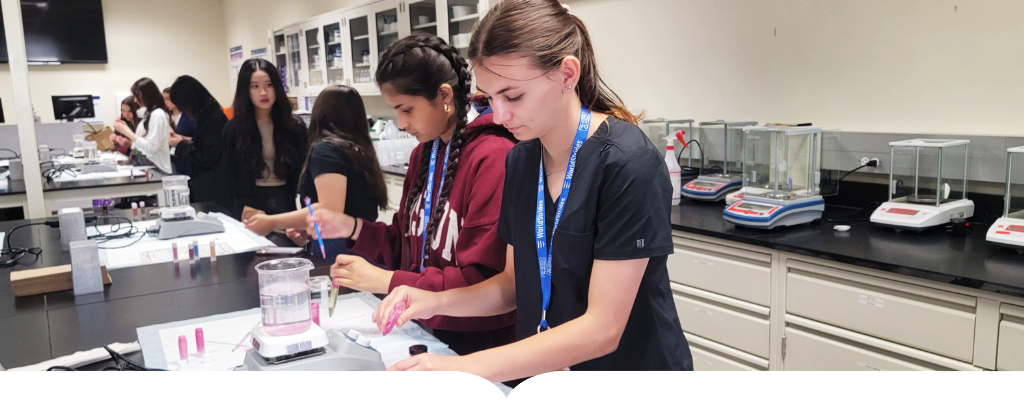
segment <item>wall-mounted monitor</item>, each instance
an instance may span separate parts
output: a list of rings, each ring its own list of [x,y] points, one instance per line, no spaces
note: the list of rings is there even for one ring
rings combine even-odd
[[[21,0],[22,17],[25,36],[27,60],[31,63],[40,64],[83,63],[108,63],[102,4],[101,0]],[[2,26],[2,10],[0,10],[0,63],[8,63],[8,52],[5,30]]]

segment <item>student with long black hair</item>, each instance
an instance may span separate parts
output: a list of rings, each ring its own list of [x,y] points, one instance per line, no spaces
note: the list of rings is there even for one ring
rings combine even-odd
[[[228,121],[220,105],[206,88],[197,79],[186,75],[178,78],[170,88],[168,94],[169,98],[181,113],[182,118],[195,119],[193,136],[183,136],[176,133],[171,135],[169,143],[176,151],[176,156],[191,165],[190,182],[190,199],[194,202],[213,202],[230,210],[233,206],[230,194],[228,171],[225,166],[224,145],[224,129]]]
[[[136,161],[142,164],[151,164],[164,174],[171,174],[173,170],[170,158],[169,138],[171,133],[175,130],[160,90],[150,78],[142,78],[134,83],[131,88],[131,92],[136,102],[140,107],[136,114],[137,127],[133,131],[128,124],[120,119],[114,122],[114,128],[117,132],[130,140],[133,148],[144,156]]]
[[[382,170],[379,164],[366,122],[366,113],[361,96],[355,89],[345,86],[329,86],[321,92],[314,104],[309,127],[309,154],[303,167],[298,192],[300,199],[308,197],[320,207],[368,221],[377,221],[378,210],[387,208],[387,191]],[[272,215],[260,214],[247,219],[246,227],[258,235],[265,236],[274,230],[300,230],[304,240],[308,211],[304,208],[290,213]],[[348,253],[344,238],[324,238],[326,257],[329,261],[334,261],[338,255]],[[320,255],[319,249],[311,251]]]
[[[467,63],[455,49],[436,36],[412,35],[392,44],[384,54],[376,72],[376,81],[386,102],[397,112],[399,127],[411,134],[421,143],[412,153],[399,210],[390,225],[379,223],[316,207],[315,220],[320,222],[323,237],[349,237],[351,250],[369,258],[369,262],[358,256],[340,255],[331,269],[337,285],[361,291],[385,293],[406,285],[436,291],[456,289],[486,281],[504,268],[506,244],[498,237],[497,228],[505,171],[505,158],[515,142],[507,131],[493,122],[493,116],[487,112],[469,122],[471,78]],[[461,318],[440,316],[423,321],[438,337],[458,353],[470,353],[511,342],[514,338],[515,314],[510,310],[484,317]]]
[[[459,358],[422,354],[396,363],[393,370],[456,370],[472,373],[492,381],[505,381],[568,368],[575,370],[692,370],[692,358],[679,323],[667,273],[667,256],[673,252],[670,218],[672,192],[668,172],[655,147],[635,124],[638,119],[600,79],[594,51],[585,25],[555,0],[504,0],[493,8],[475,28],[469,50],[479,90],[489,98],[497,122],[510,130],[522,142],[509,152],[498,233],[508,244],[505,271],[477,285],[438,292],[406,287],[394,289],[373,314],[378,326],[388,319],[397,301],[409,305],[397,323],[437,316],[489,316],[517,309],[519,342]]]
[[[277,70],[273,64],[263,59],[249,59],[242,64],[238,77],[233,105],[234,115],[225,128],[225,154],[233,201],[233,214],[240,217],[245,205],[270,214],[279,214],[296,210],[296,191],[306,151],[307,130],[304,122],[292,113],[292,109]]]

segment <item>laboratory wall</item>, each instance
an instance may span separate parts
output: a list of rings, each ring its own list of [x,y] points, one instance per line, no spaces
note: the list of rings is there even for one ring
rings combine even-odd
[[[749,120],[764,122],[812,122],[843,131],[972,135],[1023,135],[1021,116],[1024,111],[1024,2],[1013,0],[621,0],[561,0],[588,25],[604,78],[630,107],[643,108],[654,117]]]
[[[119,116],[119,103],[115,97],[115,93],[128,93],[132,83],[142,77],[151,77],[161,89],[170,86],[176,77],[185,74],[193,75],[206,86],[223,105],[230,105],[234,85],[229,86],[228,57],[224,26],[224,10],[220,0],[102,0],[108,57],[108,64],[69,64],[57,66],[29,66],[29,78],[33,106],[44,123],[54,121],[51,99],[53,95],[91,94],[101,96],[104,123],[108,125]],[[9,65],[3,63],[0,67],[0,92],[6,123],[11,124],[17,123]]]

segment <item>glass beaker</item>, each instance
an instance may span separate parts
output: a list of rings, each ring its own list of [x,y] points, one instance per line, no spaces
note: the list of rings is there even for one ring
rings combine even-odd
[[[169,207],[173,207],[190,206],[190,191],[188,185],[189,176],[175,175],[173,176],[167,176],[162,179],[162,184],[164,195],[164,206]]]
[[[298,258],[286,258],[259,263],[256,267],[258,274],[263,329],[267,334],[277,336],[286,336],[301,333],[309,329],[312,321],[310,303],[311,299],[309,271],[314,268],[310,260]]]

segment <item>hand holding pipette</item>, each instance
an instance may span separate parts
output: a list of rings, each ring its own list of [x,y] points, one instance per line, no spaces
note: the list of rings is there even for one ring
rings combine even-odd
[[[316,235],[319,246],[322,253],[322,258],[326,260],[326,255],[325,248],[322,235],[320,229],[320,225],[314,221],[313,223],[314,231]],[[310,197],[306,196],[304,200],[307,207],[309,214],[309,218],[313,218],[314,214],[312,206]]]

